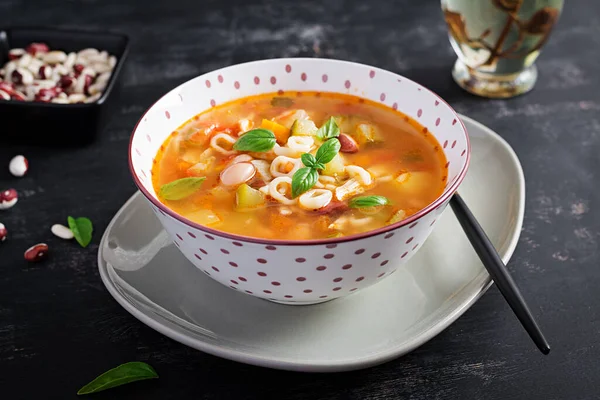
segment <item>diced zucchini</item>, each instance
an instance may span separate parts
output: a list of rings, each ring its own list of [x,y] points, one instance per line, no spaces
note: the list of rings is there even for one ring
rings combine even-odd
[[[396,180],[398,184],[398,188],[402,193],[403,195],[410,196],[417,196],[429,190],[437,185],[433,174],[423,171],[415,171],[401,174]]]
[[[244,211],[252,209],[263,206],[266,204],[263,194],[258,190],[252,188],[246,184],[242,184],[237,188],[236,193],[236,211]]]
[[[199,224],[208,226],[217,224],[221,222],[221,218],[215,213],[211,210],[207,209],[202,209],[195,211],[185,215],[185,217]]]
[[[351,134],[359,144],[359,145],[363,145],[370,142],[376,142],[378,135],[377,129],[374,125],[366,123],[361,123],[356,126],[353,134]]]
[[[189,147],[184,150],[180,157],[182,160],[191,164],[196,164],[200,162],[204,162],[210,159],[213,154],[212,148],[204,149],[197,147]]]
[[[398,222],[402,220],[406,217],[406,213],[404,210],[400,209],[394,213],[387,222],[387,224],[393,224]]]
[[[354,129],[355,122],[353,117],[345,115],[341,115],[339,116],[335,116],[333,117],[337,125],[342,133],[351,133],[355,130]]]
[[[291,128],[291,136],[314,136],[318,129],[313,121],[307,119],[305,120],[295,120]]]
[[[224,187],[220,185],[218,185],[211,189],[209,192],[211,194],[220,202],[224,202],[231,198],[232,196],[232,192]]]
[[[337,232],[332,233],[327,236],[327,238],[337,238],[345,236],[340,232],[336,231]]]
[[[390,171],[390,167],[386,164],[377,164],[368,168],[368,170],[375,178],[379,178],[388,175],[389,175],[394,172]]]
[[[338,153],[330,162],[325,165],[325,169],[322,172],[323,175],[330,176],[335,176],[343,174],[345,170],[345,166],[344,161],[342,156]]]

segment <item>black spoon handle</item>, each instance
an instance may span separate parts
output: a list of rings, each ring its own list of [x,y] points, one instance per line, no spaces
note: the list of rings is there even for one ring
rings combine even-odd
[[[517,286],[493,245],[459,194],[455,193],[450,203],[452,209],[470,242],[500,291],[531,338],[542,353],[546,355],[550,352],[550,347],[529,309]]]

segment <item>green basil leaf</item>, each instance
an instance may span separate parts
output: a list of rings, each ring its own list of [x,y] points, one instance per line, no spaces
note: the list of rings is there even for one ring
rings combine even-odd
[[[316,160],[314,156],[312,154],[308,153],[305,153],[301,155],[301,159],[303,163],[306,167],[312,167],[316,164]]]
[[[339,136],[340,130],[334,118],[330,116],[330,119],[317,130],[316,136],[322,140],[325,140]]]
[[[316,162],[320,163],[325,164],[329,163],[338,153],[341,147],[340,141],[336,138],[333,138],[328,140],[320,146],[316,153],[315,158],[316,158]]]
[[[287,97],[273,97],[271,101],[271,106],[275,107],[279,107],[288,108],[294,105],[294,101],[291,98]]]
[[[234,143],[233,148],[234,150],[256,152],[266,152],[272,149],[276,143],[276,139],[274,133],[268,129],[259,128],[248,131],[244,134]]]
[[[91,241],[92,237],[93,227],[91,220],[87,218],[83,217],[75,218],[68,216],[68,225],[74,236],[77,242],[84,248],[88,246]]]
[[[315,169],[308,167],[304,167],[295,172],[292,178],[292,198],[295,198],[300,195],[304,193],[310,189],[315,185],[318,180],[318,173]]]
[[[321,170],[326,168],[325,164],[321,163],[318,163],[318,162],[313,165],[314,170],[315,169],[321,169]]]
[[[159,196],[167,200],[180,200],[189,196],[199,190],[203,182],[207,178],[203,177],[188,177],[186,178],[182,178],[163,185],[161,187],[159,190]]]
[[[382,206],[390,204],[390,200],[383,196],[374,195],[370,196],[364,196],[352,198],[349,202],[349,207],[354,208],[365,208],[369,207]]]
[[[102,374],[80,389],[77,393],[79,395],[89,394],[98,392],[132,382],[149,379],[158,378],[156,371],[148,364],[141,362],[130,362],[121,365]]]

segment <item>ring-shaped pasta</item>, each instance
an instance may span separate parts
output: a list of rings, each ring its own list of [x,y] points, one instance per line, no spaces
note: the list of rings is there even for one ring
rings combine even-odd
[[[285,176],[291,178],[297,170],[299,170],[303,165],[301,160],[297,158],[292,158],[285,156],[277,156],[272,162],[270,168],[271,175],[275,177],[281,177]],[[292,164],[292,168],[286,172],[282,172],[282,168],[289,168],[289,164]]]
[[[228,150],[224,148],[219,144],[219,140],[222,140],[232,145],[236,143],[236,139],[229,135],[224,133],[218,133],[211,138],[210,143],[211,148],[220,153],[226,155],[232,155],[238,153],[234,149]]]
[[[361,167],[354,165],[349,165],[351,166],[346,166],[346,170],[351,178],[355,178],[357,181],[363,185],[368,186],[372,184],[373,179],[371,175],[368,171]]]
[[[299,196],[298,201],[298,205],[302,208],[308,210],[317,210],[328,205],[331,201],[333,197],[333,193],[329,190],[325,189],[312,189]]]
[[[286,146],[278,146],[274,147],[273,151],[279,156],[285,156],[294,158],[298,158],[304,153],[309,153],[312,149],[314,144],[314,140],[312,137],[304,136],[291,136],[288,140]]]
[[[299,199],[292,199],[287,197],[286,194],[291,191],[292,179],[287,176],[281,176],[272,180],[268,185],[269,191],[269,195],[275,200],[283,204],[288,205],[292,205],[297,203]],[[284,184],[289,186],[289,192],[286,188],[282,194],[279,190],[281,185],[285,185]]]
[[[333,177],[325,175],[319,175],[319,176],[318,180],[323,184],[334,184],[336,183],[336,179]]]

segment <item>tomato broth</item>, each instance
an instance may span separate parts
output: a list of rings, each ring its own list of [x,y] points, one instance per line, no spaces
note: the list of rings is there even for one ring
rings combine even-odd
[[[153,186],[161,202],[174,211],[193,222],[229,233],[267,239],[302,240],[340,237],[373,230],[405,219],[432,203],[443,192],[447,178],[446,159],[440,145],[425,127],[402,113],[368,100],[345,94],[310,92],[283,92],[242,98],[210,109],[188,120],[169,136],[158,153],[152,172]]]

